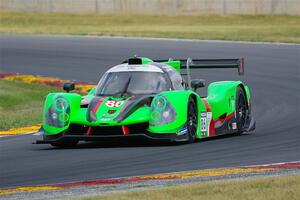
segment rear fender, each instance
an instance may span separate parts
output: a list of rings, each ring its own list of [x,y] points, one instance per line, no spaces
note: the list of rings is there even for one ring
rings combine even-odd
[[[244,84],[243,87],[246,94],[247,101],[247,105],[250,111],[250,107],[251,101],[250,102],[251,96],[250,90],[248,86],[249,85]]]
[[[237,87],[241,87],[245,92],[248,100],[248,97],[250,100],[250,95],[249,88],[246,86],[240,81],[221,81],[219,82],[215,82],[210,84],[208,88],[208,95],[206,99],[208,102],[210,106],[213,113],[213,119],[215,120],[217,119],[225,113],[228,115],[232,114],[236,109],[236,95]]]

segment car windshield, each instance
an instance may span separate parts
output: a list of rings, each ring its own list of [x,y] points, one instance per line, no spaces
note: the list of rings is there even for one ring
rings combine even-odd
[[[170,88],[163,73],[157,72],[149,72],[133,71],[128,72],[114,72],[106,73],[100,81],[97,87],[96,95],[101,96],[109,96],[118,95],[122,96],[125,94],[133,95],[156,94],[160,92],[168,90]]]

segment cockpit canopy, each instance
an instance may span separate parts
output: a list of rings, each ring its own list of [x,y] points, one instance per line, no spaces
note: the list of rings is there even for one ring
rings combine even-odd
[[[152,63],[154,64],[140,65],[134,65],[122,64],[112,68],[106,72],[99,82],[97,87],[96,94],[98,96],[120,96],[120,97],[125,95],[129,96],[134,95],[146,95],[157,94],[164,91],[173,90],[180,90],[184,89],[182,85],[182,79],[179,73],[173,68],[167,65]]]

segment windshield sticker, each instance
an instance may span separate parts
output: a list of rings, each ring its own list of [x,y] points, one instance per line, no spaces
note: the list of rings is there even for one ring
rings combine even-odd
[[[150,64],[140,65],[128,65],[127,63],[125,64],[118,65],[112,68],[107,71],[108,73],[113,72],[127,72],[134,71],[151,72],[158,72],[163,73],[163,72],[160,68]]]
[[[119,106],[123,105],[124,101],[117,101],[110,100],[106,101],[105,105],[108,107],[112,108],[121,107]]]

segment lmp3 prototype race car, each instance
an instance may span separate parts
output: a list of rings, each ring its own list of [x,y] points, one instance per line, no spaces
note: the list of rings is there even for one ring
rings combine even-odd
[[[49,93],[45,101],[42,126],[43,140],[36,140],[38,144],[50,144],[54,146],[67,147],[76,145],[80,141],[92,141],[119,140],[123,138],[142,138],[155,140],[182,141],[191,143],[198,139],[212,137],[227,134],[238,134],[255,130],[255,123],[251,113],[250,91],[248,86],[240,81],[224,81],[214,82],[209,85],[206,97],[200,97],[196,90],[205,86],[205,81],[201,79],[191,79],[190,69],[215,68],[237,68],[240,75],[244,74],[244,59],[210,59],[194,60],[190,59],[182,60],[153,60],[141,57],[133,57],[108,70],[100,80],[97,86],[84,96],[74,93],[68,93],[76,86],[70,82],[64,84],[65,93]],[[184,68],[187,74],[181,74]]]

